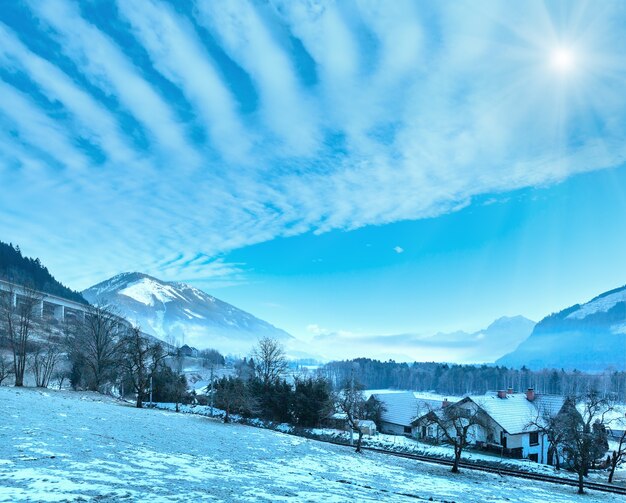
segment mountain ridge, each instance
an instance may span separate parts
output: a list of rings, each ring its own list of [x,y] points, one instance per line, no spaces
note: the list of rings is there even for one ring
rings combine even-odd
[[[531,369],[552,368],[577,369],[584,371],[601,371],[609,368],[626,369],[626,286],[621,286],[596,296],[586,303],[573,305],[543,318],[535,327],[530,336],[513,351],[498,359],[495,363],[510,366],[518,366],[525,365]]]
[[[115,307],[124,317],[141,326],[142,330],[167,342],[185,343],[200,348],[212,347],[227,352],[247,351],[261,337],[267,336],[287,341],[293,337],[283,330],[188,284],[176,281],[168,282],[140,272],[124,272],[97,284],[83,291],[83,295],[92,302],[109,304]]]

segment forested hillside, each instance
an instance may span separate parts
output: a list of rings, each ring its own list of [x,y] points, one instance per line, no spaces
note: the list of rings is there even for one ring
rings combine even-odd
[[[38,258],[33,259],[28,257],[23,256],[18,246],[14,246],[0,241],[0,279],[30,284],[35,288],[44,292],[81,303],[87,304],[87,301],[83,298],[81,294],[68,288],[59,282],[53,277],[45,266],[43,266]]]

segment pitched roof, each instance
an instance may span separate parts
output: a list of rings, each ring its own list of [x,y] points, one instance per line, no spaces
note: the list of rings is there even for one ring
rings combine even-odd
[[[533,401],[528,400],[525,393],[515,393],[506,395],[506,398],[498,398],[496,393],[467,397],[481,408],[509,434],[514,434],[538,430],[537,425],[531,425],[532,422],[541,422],[543,413],[557,414],[564,405],[565,397],[554,395],[537,395]]]
[[[381,415],[381,420],[385,422],[406,426],[410,426],[412,422],[416,417],[424,414],[430,410],[440,408],[442,402],[438,400],[420,399],[416,398],[412,392],[404,392],[400,393],[376,393],[371,395],[382,403],[385,409]]]

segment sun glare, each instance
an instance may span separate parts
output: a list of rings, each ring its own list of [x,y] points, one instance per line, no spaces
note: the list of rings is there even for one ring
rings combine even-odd
[[[550,60],[552,67],[561,72],[567,72],[571,71],[574,67],[575,63],[575,55],[570,49],[561,47],[553,50],[550,57]]]

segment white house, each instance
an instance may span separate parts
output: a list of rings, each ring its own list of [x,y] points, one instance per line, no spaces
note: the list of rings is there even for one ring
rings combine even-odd
[[[473,411],[480,410],[486,421],[485,425],[476,425],[468,432],[470,441],[486,449],[511,457],[527,459],[541,463],[549,463],[548,456],[549,443],[546,435],[542,432],[543,418],[544,414],[557,415],[563,408],[566,399],[561,396],[536,394],[532,388],[525,393],[515,393],[511,390],[466,397],[450,406],[467,408]],[[414,425],[418,427],[419,437],[442,439],[436,427],[428,424],[427,418],[422,416],[415,421]]]
[[[439,400],[432,400],[416,398],[413,392],[402,392],[398,393],[375,393],[371,395],[370,400],[374,398],[382,404],[385,410],[381,413],[380,432],[401,435],[413,435],[413,428],[412,424],[417,417],[427,413],[428,411],[440,408],[443,403]]]

